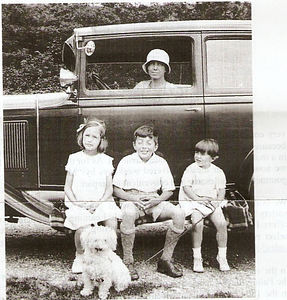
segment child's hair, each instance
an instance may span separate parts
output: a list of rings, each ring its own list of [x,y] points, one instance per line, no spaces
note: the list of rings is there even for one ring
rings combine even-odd
[[[106,126],[105,122],[94,117],[89,117],[91,118],[84,119],[84,123],[79,125],[79,127],[77,130],[77,142],[81,149],[83,149],[84,148],[83,143],[83,135],[86,129],[90,127],[98,127],[100,130],[100,134],[101,140],[97,150],[98,150],[99,153],[101,153],[105,152],[108,146],[108,142],[105,133],[106,135]]]
[[[204,139],[200,141],[195,145],[195,152],[201,152],[199,153],[204,154],[206,153],[212,157],[213,158],[217,157],[219,153],[219,146],[217,141],[213,139]]]
[[[135,142],[138,136],[139,137],[148,137],[154,140],[156,145],[157,143],[158,145],[158,136],[157,132],[152,126],[148,125],[143,125],[136,129],[134,133],[134,137],[133,141]]]

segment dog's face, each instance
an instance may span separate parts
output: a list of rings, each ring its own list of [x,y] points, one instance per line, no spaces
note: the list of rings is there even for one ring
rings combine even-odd
[[[114,230],[108,227],[102,226],[96,226],[85,229],[81,235],[81,242],[84,248],[85,249],[89,249],[90,252],[94,253],[98,253],[105,250],[110,249],[113,251],[116,250],[117,242],[117,238],[116,234]]]

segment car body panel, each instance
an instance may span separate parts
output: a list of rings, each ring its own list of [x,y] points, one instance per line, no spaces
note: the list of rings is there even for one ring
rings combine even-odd
[[[3,96],[4,123],[5,200],[9,207],[40,222],[47,224],[49,219],[50,204],[64,197],[65,169],[69,154],[80,150],[76,140],[76,129],[88,116],[95,116],[107,122],[108,154],[113,157],[115,166],[124,155],[133,152],[132,142],[134,130],[142,124],[153,124],[159,132],[159,146],[158,153],[166,159],[171,169],[177,188],[186,167],[193,162],[193,150],[195,143],[204,138],[213,138],[218,140],[220,148],[219,159],[214,162],[225,171],[229,187],[239,188],[245,192],[244,196],[252,198],[253,159],[252,110],[251,21],[189,21],[110,25],[75,29],[73,36],[66,40],[63,50],[63,62],[75,78],[65,93]],[[141,67],[150,48],[162,46],[170,54],[172,71],[169,78],[176,88],[168,90],[137,90],[132,88],[140,80],[146,80]],[[85,55],[85,45],[90,41],[95,41],[95,53],[90,56]],[[101,83],[97,72],[104,77]],[[176,191],[171,200],[177,200]],[[17,215],[7,209],[9,215]]]

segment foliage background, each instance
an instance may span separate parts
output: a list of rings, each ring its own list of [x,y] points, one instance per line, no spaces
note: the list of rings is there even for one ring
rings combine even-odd
[[[81,3],[73,4],[67,3],[55,4],[2,4],[2,11],[3,90],[4,94],[42,93],[60,91],[59,80],[59,72],[61,65],[61,52],[64,41],[73,34],[73,29],[77,27],[94,26],[112,24],[147,22],[208,19],[217,20],[223,19],[246,20],[251,20],[251,2],[240,2],[207,2],[187,3],[183,2],[155,3],[148,5],[141,3],[104,3],[90,4]]]

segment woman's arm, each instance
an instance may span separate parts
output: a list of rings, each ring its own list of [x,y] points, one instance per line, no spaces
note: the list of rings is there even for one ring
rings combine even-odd
[[[84,207],[77,199],[72,190],[72,186],[74,177],[70,172],[67,172],[65,183],[64,190],[66,195],[71,202],[75,205],[80,207]]]

